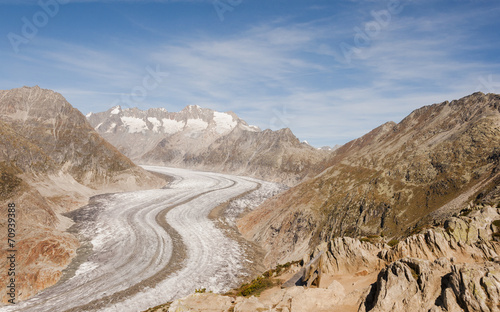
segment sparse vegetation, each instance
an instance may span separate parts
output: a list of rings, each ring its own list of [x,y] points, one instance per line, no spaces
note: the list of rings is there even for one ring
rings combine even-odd
[[[206,288],[202,288],[198,289],[195,289],[195,293],[205,293],[206,292]]]
[[[288,262],[284,264],[279,264],[273,269],[269,270],[265,272],[260,276],[256,278],[249,283],[245,283],[238,288],[226,294],[231,295],[242,296],[246,297],[254,295],[255,296],[259,296],[261,292],[265,290],[273,287],[279,284],[280,280],[273,278],[280,275],[285,272],[293,265],[299,264],[301,261],[296,261],[292,262]]]
[[[270,271],[274,271],[274,274],[277,276],[281,274],[283,272],[287,270],[293,265],[297,264],[301,261],[297,261],[293,262],[288,262],[284,264],[278,264],[274,270],[270,270]]]
[[[468,216],[472,211],[472,209],[464,209],[460,212],[460,216]]]
[[[143,312],[167,312],[170,307],[170,306],[172,303],[173,302],[170,302],[150,308]]]
[[[422,224],[422,225],[417,226],[412,229],[409,233],[409,236],[418,234],[429,228],[431,226]]]
[[[415,280],[418,281],[419,277],[419,276],[415,270],[411,267],[409,267],[412,275]]]
[[[382,237],[378,235],[368,235],[368,236],[360,238],[359,240],[362,242],[367,242],[373,244],[375,244],[381,241],[380,238]]]
[[[392,247],[396,246],[399,242],[399,240],[395,239],[390,240],[387,244],[391,247]]]
[[[236,295],[239,296],[243,296],[245,297],[255,295],[253,296],[258,296],[263,291],[267,289],[271,288],[277,284],[275,280],[269,277],[259,276],[251,282],[249,283],[243,284],[240,288],[236,290]]]

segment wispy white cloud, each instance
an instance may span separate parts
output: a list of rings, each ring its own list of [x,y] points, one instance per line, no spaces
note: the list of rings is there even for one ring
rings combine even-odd
[[[353,28],[371,20],[354,25],[329,17],[293,23],[294,18],[276,18],[227,35],[204,32],[174,38],[156,37],[159,41],[137,44],[126,42],[114,43],[120,48],[111,50],[83,44],[72,44],[40,36],[29,50],[15,57],[17,69],[45,71],[51,74],[46,83],[60,92],[84,112],[105,110],[141,85],[147,66],[156,67],[169,74],[157,88],[149,92],[144,100],[136,103],[138,107],[162,106],[172,111],[180,110],[184,105],[195,104],[223,111],[233,110],[250,123],[265,128],[290,127],[299,138],[316,145],[332,145],[345,142],[361,135],[388,120],[399,121],[414,109],[426,104],[455,99],[481,89],[481,76],[487,83],[489,75],[500,73],[500,63],[468,57],[470,51],[481,51],[495,48],[491,42],[470,40],[476,33],[456,26],[469,20],[491,20],[491,12],[471,10],[456,14],[438,13],[427,16],[402,15],[394,16],[390,24],[362,50],[362,54],[349,64],[341,61],[340,43],[354,36]],[[142,25],[136,25],[155,33],[155,29]],[[8,73],[9,67],[7,63],[2,69]],[[8,83],[4,77],[0,83]],[[57,75],[67,78],[57,79]]]

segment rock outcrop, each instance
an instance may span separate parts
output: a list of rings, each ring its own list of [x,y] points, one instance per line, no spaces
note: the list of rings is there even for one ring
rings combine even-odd
[[[346,237],[333,239],[316,247],[314,251],[305,257],[303,263],[320,255],[322,281],[318,288],[294,287],[284,289],[276,288],[265,291],[258,297],[248,298],[197,294],[175,301],[168,311],[271,311],[275,312],[292,311],[310,312],[323,311],[350,311],[365,312],[414,311],[418,312],[499,311],[500,297],[500,273],[499,242],[494,241],[499,232],[496,224],[500,224],[500,208],[475,206],[467,215],[447,218],[442,224],[423,229],[421,233],[414,234],[392,246],[382,243],[383,238],[370,238],[373,242]],[[218,309],[219,302],[224,302],[224,309]]]
[[[61,214],[84,205],[90,197],[100,193],[160,187],[166,182],[138,167],[95,132],[84,116],[67,102],[61,94],[36,87],[25,87],[17,89],[0,91],[0,212],[6,217],[8,203],[14,203],[16,207],[16,272],[17,300],[27,299],[39,291],[56,283],[61,276],[61,272],[76,254],[79,243],[74,236],[64,231],[72,222]],[[0,238],[6,242],[7,228],[7,218],[0,218]],[[5,243],[0,251],[0,266],[7,267],[6,259],[7,247]],[[7,274],[3,274],[0,278],[1,285],[6,285]],[[7,299],[6,292],[1,292],[0,300],[5,303]]]
[[[432,261],[409,258],[405,258],[392,263],[380,272],[376,283],[372,286],[371,293],[363,303],[359,311],[385,312],[390,311],[414,311],[418,312],[459,311],[499,311],[500,297],[500,264],[495,262],[451,264],[447,258],[442,258]]]

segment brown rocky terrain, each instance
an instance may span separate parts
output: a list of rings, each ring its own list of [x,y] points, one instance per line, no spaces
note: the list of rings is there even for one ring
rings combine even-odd
[[[328,162],[330,167],[316,177],[306,181],[270,200],[240,220],[238,224],[240,230],[247,238],[260,244],[267,252],[265,262],[268,266],[298,259],[322,242],[327,242],[337,237],[383,236],[387,239],[400,238],[436,223],[465,208],[471,200],[489,202],[500,182],[500,95],[476,93],[458,100],[426,106],[416,110],[398,124],[390,122],[379,127],[362,137],[346,144],[334,152]]]
[[[122,110],[121,107],[115,107],[105,112],[88,114],[87,119],[101,135],[125,154],[138,163],[153,165],[162,165],[250,176],[270,181],[279,182],[289,185],[295,185],[306,177],[312,177],[323,170],[327,156],[331,153],[331,149],[316,149],[305,143],[301,143],[288,128],[275,131],[268,130],[261,131],[258,127],[250,126],[232,112],[222,113],[192,105],[177,113],[169,112],[161,108],[155,108],[144,111],[135,108]]]
[[[498,238],[500,227],[500,208],[478,205],[466,213],[449,218],[441,225],[433,226],[396,243],[391,243],[392,247],[384,243],[380,243],[381,237],[360,240],[347,237],[337,237],[316,247],[314,251],[304,259],[304,263],[320,254],[322,278],[319,285],[311,287],[297,286],[286,288],[275,287],[268,288],[258,296],[249,296],[219,295],[198,293],[178,300],[155,311],[221,311],[250,312],[257,311],[292,312],[355,311],[359,312],[376,311],[415,311],[420,312],[457,311],[499,311],[500,299],[500,244]],[[281,279],[291,277],[289,273],[277,277]],[[292,267],[291,273],[297,272],[300,267]]]
[[[61,276],[61,272],[70,262],[75,255],[79,244],[74,236],[64,231],[71,224],[70,220],[60,214],[87,204],[89,197],[100,193],[160,187],[164,184],[163,180],[138,167],[95,132],[84,116],[74,108],[58,93],[36,87],[25,87],[17,89],[0,91],[0,210],[3,216],[7,216],[7,203],[16,203],[16,279],[17,293],[16,300],[25,300],[41,290],[56,283]],[[0,218],[1,240],[7,242],[7,218]],[[4,243],[0,255],[2,268],[7,268],[6,257],[7,247]],[[7,274],[1,274],[1,284],[6,285]],[[4,304],[7,299],[6,292],[1,292],[0,297]]]

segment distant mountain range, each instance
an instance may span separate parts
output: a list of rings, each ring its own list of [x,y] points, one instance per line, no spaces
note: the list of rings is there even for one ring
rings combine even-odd
[[[172,166],[246,175],[273,181],[278,181],[290,185],[295,185],[306,177],[312,177],[323,169],[323,162],[333,148],[317,149],[306,143],[301,143],[288,128],[274,131],[268,129],[263,131],[255,126],[251,126],[232,112],[223,113],[191,104],[179,112],[169,112],[161,107],[142,111],[136,108],[126,109],[116,106],[105,112],[88,114],[87,119],[91,124],[104,138],[137,163]]]

